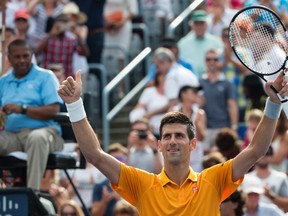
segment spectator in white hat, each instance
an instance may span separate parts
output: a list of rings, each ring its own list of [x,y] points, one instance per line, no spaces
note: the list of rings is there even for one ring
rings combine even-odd
[[[268,203],[264,203],[260,202],[260,195],[264,193],[264,189],[262,186],[261,181],[258,177],[247,175],[245,175],[245,177],[241,185],[243,189],[244,194],[246,194],[246,201],[245,203],[246,207],[246,211],[244,215],[245,216],[259,215],[264,216],[280,216],[284,215],[284,212],[277,207],[276,205]]]

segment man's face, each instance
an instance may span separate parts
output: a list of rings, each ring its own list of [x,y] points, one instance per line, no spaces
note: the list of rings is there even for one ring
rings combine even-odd
[[[31,65],[31,61],[32,55],[30,49],[26,46],[15,46],[13,47],[12,47],[8,55],[8,58],[10,62],[16,73],[16,77],[20,77],[24,76],[30,71]]]
[[[269,162],[269,161],[267,156],[264,156],[260,158],[256,163],[256,167],[264,169],[268,168]]]
[[[210,52],[212,53],[207,53],[206,58],[205,56],[205,60],[206,66],[208,70],[209,71],[214,72],[212,71],[217,71],[219,67],[219,59],[218,54],[214,53]]]
[[[161,61],[155,61],[155,64],[158,72],[160,73],[167,74],[171,66],[171,62],[168,61],[168,60],[165,60]]]
[[[202,38],[205,34],[207,27],[207,23],[203,21],[195,21],[194,23],[193,21],[192,27],[197,37],[198,38]]]
[[[253,208],[257,207],[259,203],[260,195],[256,193],[248,193],[247,195],[246,202],[246,206],[249,208]]]
[[[29,27],[29,23],[27,19],[22,18],[18,18],[14,20],[15,24],[15,25],[18,31],[28,31]]]
[[[192,103],[192,104],[197,102],[198,100],[198,94],[193,91],[192,89],[189,89],[185,91],[181,94],[181,99],[182,97],[181,101],[186,104],[191,103]]]
[[[143,144],[147,142],[147,133],[149,129],[148,128],[146,124],[144,123],[137,123],[133,125],[130,132],[133,137],[134,137],[135,141],[136,142],[140,144],[140,143],[144,143]],[[144,135],[146,134],[146,139]]]
[[[187,129],[186,125],[185,125],[177,123],[173,124],[167,124],[163,126],[162,131],[162,137],[159,144],[160,150],[162,153],[165,161],[174,165],[182,164],[188,162],[189,164],[190,153],[195,147],[196,143],[196,139],[189,140],[188,134],[187,133]]]

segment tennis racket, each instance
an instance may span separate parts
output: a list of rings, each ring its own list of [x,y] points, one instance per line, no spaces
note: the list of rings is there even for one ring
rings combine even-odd
[[[242,64],[251,71],[257,75],[266,82],[275,79],[279,71],[283,71],[286,76],[288,76],[285,65],[288,58],[287,56],[288,46],[287,34],[286,29],[278,15],[273,11],[263,6],[251,6],[238,11],[232,19],[229,26],[229,38],[231,46],[235,54]],[[283,105],[283,109],[288,119],[288,107],[287,98],[283,98],[278,92],[283,87],[274,85],[273,84],[272,88],[277,94]]]

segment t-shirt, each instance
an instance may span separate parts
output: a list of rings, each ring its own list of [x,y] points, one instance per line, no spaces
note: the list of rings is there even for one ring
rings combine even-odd
[[[124,164],[121,164],[119,181],[117,185],[111,184],[112,188],[116,190],[121,196],[137,208],[140,216],[155,215],[188,216],[207,216],[220,215],[219,208],[221,202],[227,198],[230,194],[234,192],[238,185],[242,182],[243,178],[241,178],[233,183],[232,178],[232,159],[224,163],[219,164],[204,170],[199,173],[194,172],[191,167],[188,177],[181,186],[180,186],[171,181],[165,173],[164,168],[159,175],[152,174]]]

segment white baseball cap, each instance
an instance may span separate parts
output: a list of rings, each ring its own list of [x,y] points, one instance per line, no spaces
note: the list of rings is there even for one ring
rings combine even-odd
[[[244,179],[241,185],[245,194],[253,193],[262,194],[264,193],[264,188],[263,188],[261,180],[258,177],[254,176],[247,174],[249,175],[245,175]]]

